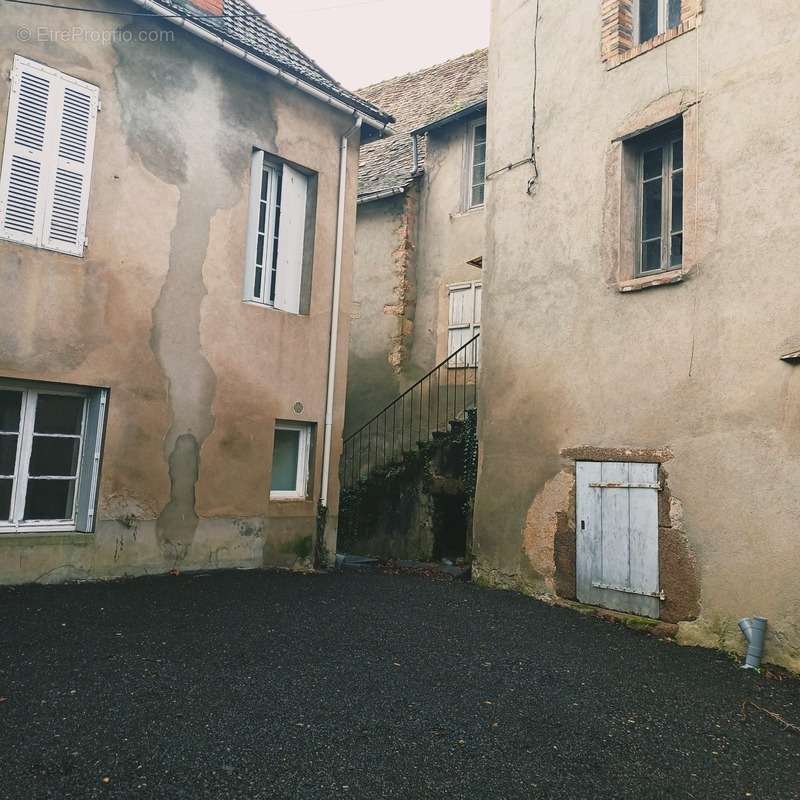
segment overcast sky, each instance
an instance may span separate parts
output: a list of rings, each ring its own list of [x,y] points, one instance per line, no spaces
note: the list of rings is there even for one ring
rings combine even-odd
[[[490,0],[251,0],[252,4],[267,15],[268,19],[347,88],[354,89],[446,60],[488,45]]]

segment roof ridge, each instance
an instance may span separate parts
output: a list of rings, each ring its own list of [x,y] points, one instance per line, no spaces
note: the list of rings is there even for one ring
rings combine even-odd
[[[395,83],[404,79],[419,76],[435,69],[449,65],[462,60],[474,58],[478,54],[488,53],[489,47],[482,47],[438,63],[427,66],[414,71],[391,77],[386,79],[354,90],[358,95]]]

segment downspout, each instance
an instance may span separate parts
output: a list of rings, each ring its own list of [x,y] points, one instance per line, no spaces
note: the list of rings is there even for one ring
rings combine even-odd
[[[751,618],[742,618],[738,624],[740,629],[748,642],[748,646],[745,663],[742,668],[749,669],[758,669],[763,653],[767,624],[767,619],[760,617],[755,617]]]
[[[364,119],[359,114],[354,125],[343,135],[340,148],[340,167],[334,271],[333,291],[332,296],[330,337],[323,454],[322,476],[320,505],[327,510],[330,473],[335,386],[341,287],[341,276],[343,253],[344,225],[346,207],[347,165],[350,135],[355,131],[360,131]]]

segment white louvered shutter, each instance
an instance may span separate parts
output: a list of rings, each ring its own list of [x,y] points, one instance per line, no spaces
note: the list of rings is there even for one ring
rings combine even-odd
[[[85,238],[86,217],[99,92],[97,88],[30,60],[16,56],[12,73],[12,84],[0,181],[0,238],[75,255],[82,255]]]
[[[58,113],[54,139],[52,143],[52,175],[47,190],[43,238],[42,245],[46,248],[74,255],[82,255],[86,236],[86,221],[98,101],[98,88],[62,75],[55,100]]]
[[[299,313],[304,251],[307,190],[308,180],[306,176],[289,166],[284,164],[283,171],[281,197],[280,225],[278,236],[278,250],[275,307],[295,314]]]
[[[54,73],[19,57],[14,61],[8,116],[0,177],[0,238],[30,245],[39,245],[44,211],[44,188],[47,176],[46,153],[49,129],[48,123],[53,117],[53,98],[58,78]]]

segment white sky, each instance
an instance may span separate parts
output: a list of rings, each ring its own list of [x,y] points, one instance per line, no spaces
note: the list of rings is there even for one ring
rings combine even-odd
[[[249,0],[255,7],[264,12],[269,20],[347,88],[354,89],[438,63],[488,45],[490,0]]]

